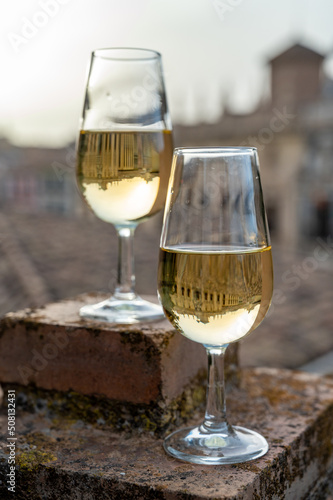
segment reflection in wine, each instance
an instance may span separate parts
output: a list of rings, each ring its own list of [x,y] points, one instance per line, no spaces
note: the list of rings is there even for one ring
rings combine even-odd
[[[78,158],[77,173],[78,183],[85,200],[98,217],[107,222],[115,224],[122,224],[130,222],[138,223],[153,215],[163,208],[171,165],[172,151],[172,136],[171,131],[131,131],[121,132],[99,131],[81,131],[78,146]]]
[[[243,337],[259,325],[268,310],[272,294],[272,260],[270,247],[259,249],[228,252],[224,248],[214,247],[199,250],[193,245],[179,247],[160,249],[159,280],[158,286],[160,298],[167,316],[174,326],[190,339],[208,345],[221,345],[236,341]]]

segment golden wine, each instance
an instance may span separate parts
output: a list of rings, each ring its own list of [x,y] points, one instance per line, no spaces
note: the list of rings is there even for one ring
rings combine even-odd
[[[232,252],[220,247],[207,247],[199,253],[197,247],[189,245],[160,250],[160,256],[158,276],[158,288],[160,299],[167,317],[176,328],[187,337],[202,344],[219,346],[237,341],[259,325],[268,310],[271,300],[273,288],[273,277],[271,247],[246,251],[239,249]]]
[[[81,131],[78,144],[77,176],[78,184],[85,199],[89,206],[100,219],[117,225],[132,222],[140,222],[162,209],[165,201],[172,158],[173,147],[171,131],[162,131]]]

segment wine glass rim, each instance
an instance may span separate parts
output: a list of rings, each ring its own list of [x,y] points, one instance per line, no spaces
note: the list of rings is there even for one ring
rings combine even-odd
[[[229,155],[240,155],[252,153],[251,154],[258,152],[256,147],[246,146],[204,146],[198,147],[178,147],[174,149],[174,154],[178,155],[179,154],[201,155],[206,154],[210,154],[214,155],[218,154]]]
[[[96,49],[92,52],[92,56],[95,57],[111,60],[135,61],[144,60],[150,60],[158,59],[162,56],[158,51],[151,49],[131,47],[111,47],[109,48],[104,48]]]

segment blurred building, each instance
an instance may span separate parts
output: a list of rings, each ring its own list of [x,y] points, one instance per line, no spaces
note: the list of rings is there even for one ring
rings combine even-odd
[[[333,231],[333,82],[326,77],[323,71],[324,55],[297,43],[267,62],[270,68],[270,98],[261,103],[252,113],[241,115],[226,111],[217,123],[175,127],[175,132],[177,145],[191,146],[196,145],[241,145],[258,147],[266,205],[270,223],[271,232],[275,243],[293,248],[308,244],[314,238],[318,236],[326,239]]]
[[[333,231],[333,81],[326,77],[323,70],[324,55],[297,43],[268,61],[270,72],[270,98],[262,101],[252,113],[240,115],[225,111],[217,123],[191,126],[175,125],[176,145],[190,146],[207,145],[246,145],[258,147],[266,205],[272,234],[275,243],[294,248],[309,244],[317,236],[327,238]],[[0,206],[5,212],[65,215],[70,217],[82,211],[82,203],[77,192],[75,182],[75,151],[74,144],[62,149],[38,148],[21,148],[13,146],[4,139],[0,139]]]
[[[75,186],[74,147],[59,149],[29,147],[21,148],[13,145],[3,138],[0,142],[0,316],[9,311],[42,304],[60,296],[64,296],[69,288],[63,275],[67,260],[71,261],[71,251],[64,233],[67,221],[73,220],[73,216],[83,209]],[[59,249],[66,244],[67,255]],[[52,268],[56,274],[51,277]],[[57,277],[60,283],[56,285]]]
[[[29,147],[22,148],[13,145],[3,138],[0,142],[0,207],[6,211],[30,213],[42,213],[73,214],[78,208],[74,179],[75,175],[75,150],[73,145],[60,149]]]

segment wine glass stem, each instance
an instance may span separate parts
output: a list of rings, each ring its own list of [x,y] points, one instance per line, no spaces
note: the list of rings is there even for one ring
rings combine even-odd
[[[224,376],[224,357],[228,344],[226,344],[218,347],[206,346],[205,345],[208,357],[208,378],[206,400],[206,409],[205,418],[202,426],[206,431],[213,432],[232,432],[230,427],[227,421]]]
[[[134,258],[133,246],[135,226],[115,226],[118,234],[118,265],[117,282],[114,294],[114,297],[121,300],[131,300],[136,297],[135,290]]]

